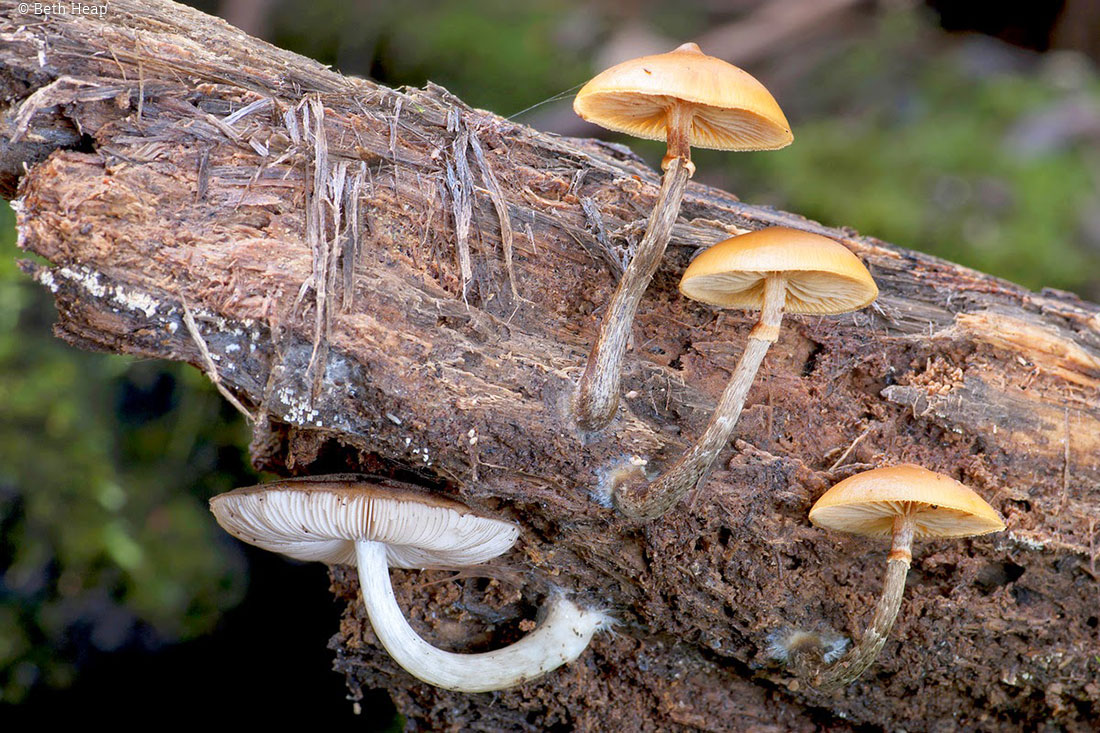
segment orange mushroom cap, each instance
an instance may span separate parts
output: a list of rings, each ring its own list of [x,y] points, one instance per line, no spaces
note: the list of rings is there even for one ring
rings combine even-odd
[[[695,43],[686,43],[671,52],[629,60],[607,69],[585,84],[575,98],[574,110],[581,118],[608,129],[646,139],[665,140],[667,136],[666,112],[676,100],[693,105],[693,128],[689,140],[691,146],[722,150],[767,150],[785,147],[794,140],[789,124],[775,99],[761,83],[745,71],[720,59],[705,55]]]
[[[854,475],[838,483],[819,498],[810,511],[809,519],[816,526],[866,536],[888,536],[892,534],[894,518],[908,510],[914,518],[914,537],[937,538],[972,536],[1004,530],[1005,525],[998,513],[973,490],[955,480],[913,464],[901,465],[871,470]]]
[[[688,298],[718,306],[760,310],[763,306],[764,282],[769,274],[783,273],[788,280],[784,312],[822,315],[849,312],[869,305],[878,295],[877,286],[867,269],[854,254],[842,245],[824,236],[786,227],[770,227],[724,240],[705,250],[687,267],[680,284],[680,291]]]

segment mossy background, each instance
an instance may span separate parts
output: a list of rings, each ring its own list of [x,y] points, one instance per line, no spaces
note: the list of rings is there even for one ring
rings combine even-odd
[[[244,549],[217,529],[204,504],[215,493],[258,480],[248,465],[248,428],[198,371],[180,366],[76,351],[50,336],[54,308],[47,293],[18,272],[12,212],[0,209],[0,719],[19,710],[66,718],[65,706],[78,701],[105,715],[107,701],[140,694],[171,700],[200,693],[212,702],[226,686],[277,699],[288,694],[319,717],[349,718],[341,680],[329,673],[325,640],[337,629],[339,610],[327,595],[323,568],[291,565]],[[811,62],[787,51],[761,57],[746,67],[770,86],[791,120],[796,143],[781,152],[752,154],[696,153],[700,181],[733,191],[747,201],[770,204],[959,262],[1035,288],[1056,287],[1100,299],[1100,80],[1088,55],[1066,51],[1036,53],[983,36],[945,34],[935,14],[918,3],[883,4],[896,9],[863,8],[847,26],[805,44]],[[678,4],[676,12],[658,3],[594,4],[572,0],[371,2],[267,2],[254,28],[269,40],[350,72],[395,85],[436,81],[472,104],[526,123],[566,134],[598,134],[572,120],[570,91],[598,71],[600,49],[628,34],[668,39],[667,47],[751,15],[760,2]],[[357,724],[380,730],[396,723],[378,700]],[[660,146],[621,138],[656,166]],[[229,651],[241,652],[244,661],[227,662]],[[252,605],[237,611],[248,590]],[[251,627],[261,617],[271,626]]]

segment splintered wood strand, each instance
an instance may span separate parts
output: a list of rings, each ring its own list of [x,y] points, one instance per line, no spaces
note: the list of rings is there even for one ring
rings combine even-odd
[[[341,302],[341,312],[350,313],[354,304],[355,280],[355,271],[361,250],[361,225],[359,205],[366,171],[366,163],[360,162],[357,171],[345,193],[344,207],[347,212],[347,221],[345,233],[340,249],[340,254],[343,270],[343,290]]]
[[[514,234],[507,205],[504,200],[496,177],[484,154],[483,148],[476,134],[471,130],[469,134],[469,143],[475,155],[475,159],[482,174],[482,179],[489,194],[497,214],[500,228],[502,249],[506,272],[512,296],[516,300],[520,297],[516,284],[516,278],[513,260]]]
[[[638,307],[647,287],[663,257],[670,238],[690,172],[682,159],[676,158],[666,173],[645,234],[621,279],[603,320],[598,338],[593,346],[584,372],[578,385],[574,403],[575,417],[579,426],[585,430],[599,430],[613,418],[619,401],[622,361]]]
[[[467,160],[467,148],[469,144],[469,133],[458,112],[453,109],[448,116],[448,131],[456,133],[451,146],[451,155],[446,164],[446,181],[451,197],[456,239],[456,248],[461,276],[461,292],[463,300],[467,300],[467,288],[473,276],[469,240],[469,235],[473,213],[472,177]]]

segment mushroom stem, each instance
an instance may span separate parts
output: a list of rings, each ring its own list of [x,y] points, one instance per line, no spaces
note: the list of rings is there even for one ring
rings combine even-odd
[[[843,657],[813,676],[811,685],[819,691],[828,693],[843,687],[856,679],[873,663],[884,644],[899,611],[911,558],[911,548],[915,525],[912,514],[908,511],[896,517],[893,526],[893,541],[888,559],[885,583],[871,624],[856,647]]]
[[[545,619],[534,631],[512,645],[486,653],[460,654],[440,650],[422,639],[409,625],[394,596],[390,581],[385,544],[366,540],[357,540],[355,545],[361,591],[365,607],[373,629],[384,647],[397,663],[415,677],[431,685],[459,692],[484,692],[506,688],[537,677],[577,658],[584,650],[595,632],[606,627],[608,620],[602,612],[581,609],[561,595],[554,596]]]
[[[687,492],[704,478],[719,453],[726,445],[730,435],[738,420],[748,393],[764,357],[772,343],[777,340],[786,298],[786,276],[781,273],[772,273],[765,279],[763,305],[760,318],[750,333],[746,347],[728,384],[704,432],[693,446],[674,464],[652,482],[634,481],[615,487],[613,491],[613,503],[620,512],[629,517],[642,520],[650,520],[662,516]]]
[[[667,147],[666,153],[662,160],[662,170],[668,171],[676,157],[682,159],[688,171],[688,178],[693,177],[695,169],[690,156],[690,144],[693,127],[695,105],[688,104],[674,99],[667,113],[667,131],[666,135]]]
[[[580,379],[573,403],[574,416],[580,429],[593,431],[601,429],[615,416],[619,398],[622,360],[639,303],[665,252],[680,206],[687,181],[694,167],[684,156],[676,156],[663,176],[662,185],[644,236],[619,283],[603,321],[598,338],[591,350],[585,370]]]

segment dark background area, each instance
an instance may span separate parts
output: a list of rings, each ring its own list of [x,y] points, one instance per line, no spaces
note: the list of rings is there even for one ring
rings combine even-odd
[[[767,203],[933,253],[1039,288],[1053,286],[1100,298],[1100,89],[1095,64],[1100,55],[1100,3],[1084,0],[1054,2],[690,0],[672,8],[659,3],[566,0],[438,2],[228,0],[195,5],[229,18],[254,34],[352,73],[393,85],[439,82],[472,104],[512,116],[528,125],[566,135],[607,134],[580,122],[571,112],[571,90],[610,63],[693,40],[765,80],[793,122],[795,145],[775,154],[698,153],[699,179],[758,203]],[[54,316],[50,297],[15,270],[14,216],[0,211],[0,681],[0,723],[204,721],[214,709],[242,723],[342,722],[381,731],[397,724],[387,699],[366,691],[358,718],[326,644],[338,628],[342,607],[329,595],[325,567],[293,563],[243,546],[222,533],[205,510],[209,496],[260,480],[248,464],[248,427],[197,371],[182,366],[76,352],[49,336]],[[660,146],[621,138],[656,166]]]

